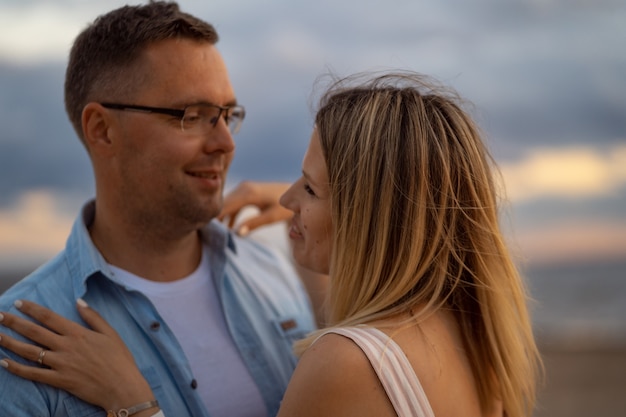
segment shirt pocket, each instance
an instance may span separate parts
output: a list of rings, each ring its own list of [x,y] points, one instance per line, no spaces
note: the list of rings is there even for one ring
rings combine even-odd
[[[272,324],[277,334],[278,334],[281,345],[285,352],[290,358],[293,365],[297,364],[297,359],[293,353],[293,344],[304,337],[313,330],[308,325],[304,324],[308,322],[305,317],[293,315],[288,316],[283,316],[272,320]]]

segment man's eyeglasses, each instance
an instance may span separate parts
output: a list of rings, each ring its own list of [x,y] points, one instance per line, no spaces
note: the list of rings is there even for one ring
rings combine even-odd
[[[208,125],[215,127],[222,116],[232,134],[237,134],[245,116],[245,109],[241,106],[231,106],[223,107],[216,105],[205,103],[190,105],[182,109],[176,109],[156,107],[111,103],[100,103],[103,107],[118,110],[163,114],[172,116],[180,119],[180,124],[182,131],[189,133],[200,133],[206,130]]]

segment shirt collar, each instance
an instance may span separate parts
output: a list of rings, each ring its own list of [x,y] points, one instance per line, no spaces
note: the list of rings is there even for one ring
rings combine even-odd
[[[95,201],[90,199],[82,208],[81,213],[77,218],[74,224],[66,245],[66,260],[73,284],[74,294],[75,298],[83,297],[87,291],[86,284],[88,279],[100,273],[110,277],[112,274],[105,260],[92,242],[88,229],[95,217]]]
[[[94,222],[96,206],[95,200],[90,200],[82,207],[81,212],[74,224],[66,245],[66,260],[72,280],[75,298],[82,298],[87,292],[87,282],[91,277],[103,276],[111,279],[113,274],[106,261],[96,247],[91,239],[88,228]],[[232,231],[225,225],[217,220],[213,220],[200,230],[201,238],[210,249],[211,259],[215,266],[224,264],[227,250],[237,253],[236,242]]]
[[[225,251],[227,248],[236,253],[237,249],[233,232],[224,224],[214,219],[200,230],[201,238],[206,245],[213,249],[216,249],[220,251]]]

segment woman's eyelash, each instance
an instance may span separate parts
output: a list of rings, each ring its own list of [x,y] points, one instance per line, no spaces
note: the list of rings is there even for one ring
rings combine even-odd
[[[315,196],[315,192],[313,190],[308,184],[304,184],[304,188],[307,193],[313,196]]]

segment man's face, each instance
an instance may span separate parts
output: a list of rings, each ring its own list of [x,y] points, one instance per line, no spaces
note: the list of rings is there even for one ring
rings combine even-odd
[[[123,201],[129,217],[145,223],[149,227],[167,227],[164,222],[178,228],[192,230],[208,222],[218,214],[222,206],[222,195],[227,171],[233,156],[235,145],[231,134],[224,120],[219,120],[216,125],[191,134],[181,130],[180,118],[162,114],[109,110],[116,113],[120,146],[114,164],[119,175],[118,201]],[[132,103],[125,104],[182,109],[191,104],[206,103],[222,106],[235,105],[235,97],[223,59],[214,45],[179,39],[159,42],[148,48],[138,69],[144,73],[146,81],[141,83],[138,93],[133,95]]]

